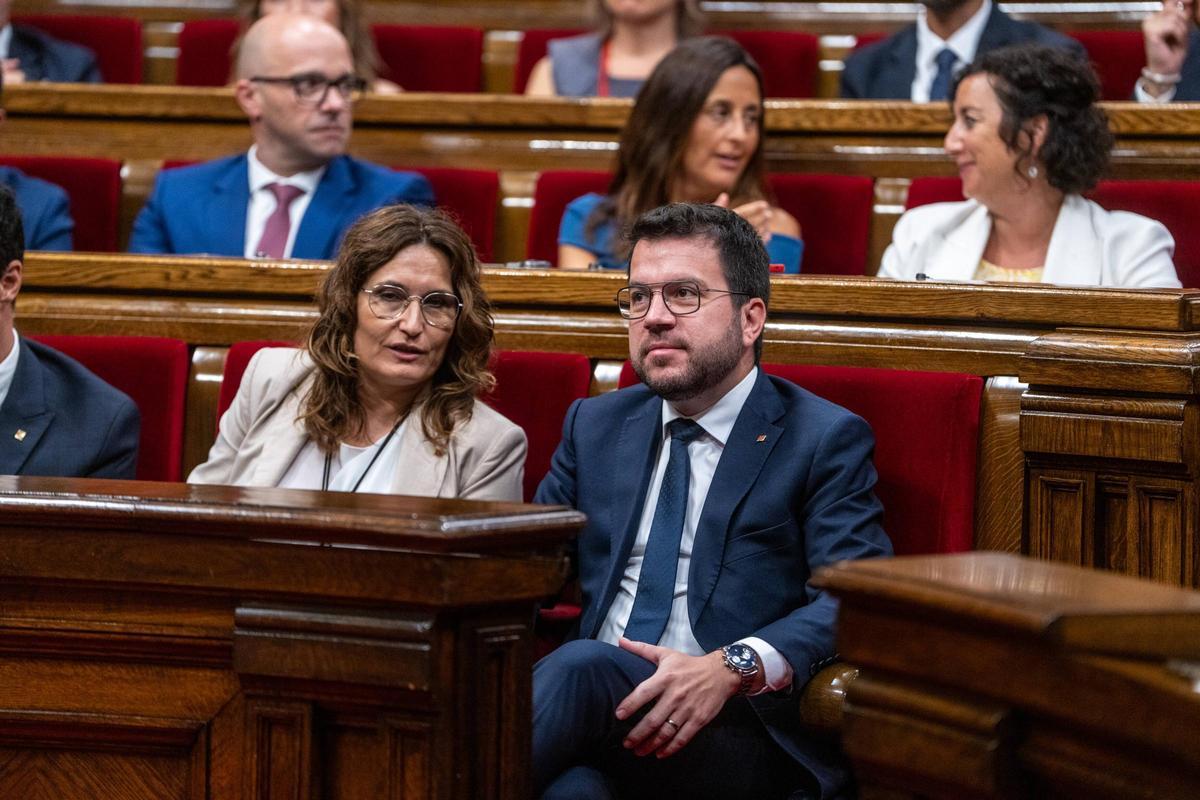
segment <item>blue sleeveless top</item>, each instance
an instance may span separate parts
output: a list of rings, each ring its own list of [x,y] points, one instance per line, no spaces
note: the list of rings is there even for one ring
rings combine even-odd
[[[588,219],[593,211],[604,199],[601,194],[589,193],[573,200],[566,208],[560,224],[559,244],[577,247],[592,254],[601,269],[625,269],[628,262],[618,259],[614,252],[615,224],[611,221],[596,228],[592,236],[587,235],[586,228]],[[802,240],[784,234],[774,233],[765,245],[771,264],[783,264],[785,273],[796,274],[800,272],[804,244]]]
[[[599,33],[589,33],[567,38],[550,40],[548,44],[548,53],[551,61],[553,81],[557,95],[567,97],[592,97],[597,95],[600,55],[603,39]],[[609,97],[634,98],[644,81],[636,79],[613,78],[609,77]]]

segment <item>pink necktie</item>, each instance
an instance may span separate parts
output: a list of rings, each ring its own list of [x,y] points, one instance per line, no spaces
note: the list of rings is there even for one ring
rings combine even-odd
[[[277,183],[271,183],[266,186],[275,196],[277,204],[275,210],[268,218],[261,238],[255,252],[258,257],[283,258],[291,227],[289,211],[292,202],[305,192],[299,187]]]

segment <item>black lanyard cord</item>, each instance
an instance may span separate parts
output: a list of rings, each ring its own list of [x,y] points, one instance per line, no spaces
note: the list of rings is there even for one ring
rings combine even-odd
[[[361,474],[350,491],[352,493],[356,493],[366,477],[403,422],[407,418],[407,414],[403,414],[396,422],[391,430],[379,446],[365,469]],[[328,490],[330,479],[332,455],[327,453],[325,459],[321,490]]]

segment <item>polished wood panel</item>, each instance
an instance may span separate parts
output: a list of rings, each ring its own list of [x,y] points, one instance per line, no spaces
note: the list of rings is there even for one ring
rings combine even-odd
[[[562,508],[382,496],[106,481],[0,477],[0,742],[0,793],[6,797],[105,798],[459,798],[528,796],[532,608],[560,588],[567,572],[566,545],[583,523],[582,514]]]

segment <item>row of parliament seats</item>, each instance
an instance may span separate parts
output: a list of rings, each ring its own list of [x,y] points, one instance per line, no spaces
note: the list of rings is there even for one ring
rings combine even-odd
[[[371,27],[385,75],[413,92],[479,92],[485,88],[485,31],[479,27],[381,24]],[[763,70],[766,96],[774,98],[806,98],[818,96],[821,64],[831,60],[816,35],[799,31],[731,30],[720,32],[736,39],[756,58]],[[109,83],[140,83],[143,79],[143,36],[141,22],[135,18],[58,15],[17,16],[17,20],[43,29],[57,37],[82,44],[95,50],[102,72]],[[238,35],[239,23],[233,19],[187,20],[178,31],[175,83],[182,86],[220,86],[227,83],[230,72],[230,51]],[[1082,43],[1100,75],[1104,100],[1128,100],[1145,61],[1142,37],[1138,30],[1081,30],[1068,33]],[[523,92],[534,64],[545,54],[548,40],[579,33],[581,29],[529,29],[520,34],[512,82],[513,92]],[[856,35],[856,48],[880,39],[886,34],[867,32]]]
[[[804,272],[814,274],[863,275],[872,267],[868,262],[868,244],[874,207],[874,181],[866,176],[790,174],[771,176],[771,187],[780,205],[800,220],[805,240]],[[120,249],[121,163],[108,159],[22,156],[0,158],[0,162],[60,185],[68,192],[76,225],[75,248],[85,252],[114,252]],[[1176,267],[1185,286],[1200,285],[1200,244],[1190,213],[1200,199],[1200,181],[1104,181],[1091,196],[1105,208],[1134,211],[1162,221],[1176,239]],[[484,263],[493,261],[500,185],[497,171],[428,167],[417,169],[429,179],[441,204],[457,216],[473,239]],[[551,170],[540,173],[535,188],[525,252],[527,258],[556,263],[558,227],[566,204],[585,192],[604,192],[612,176],[605,171]],[[925,177],[914,179],[907,190],[906,208],[942,201],[963,199],[958,178]],[[188,162],[168,161],[163,168],[176,167]]]

